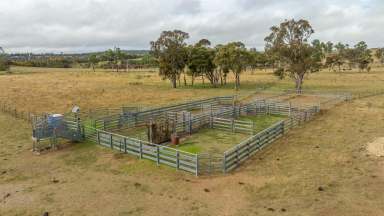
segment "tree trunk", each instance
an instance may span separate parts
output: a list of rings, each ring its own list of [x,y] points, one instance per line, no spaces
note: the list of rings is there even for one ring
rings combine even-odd
[[[176,76],[175,78],[175,76],[171,78],[171,82],[172,88],[177,88]]]
[[[195,78],[193,74],[192,73],[191,81],[192,87],[194,84],[194,80]]]
[[[295,82],[296,80],[295,86],[296,84],[295,88],[296,86],[296,92],[297,94],[301,94],[302,92],[303,76],[305,75],[300,75],[296,78]]]
[[[93,63],[92,66],[93,72],[95,72],[95,67]]]
[[[240,77],[239,73],[235,73],[235,89],[236,91],[239,90],[240,84]]]
[[[179,88],[181,86],[180,75],[177,77]]]
[[[222,71],[221,69],[219,74],[220,78],[220,85],[223,85],[223,78]]]
[[[187,84],[185,72],[183,73],[184,85],[185,86],[187,86]]]

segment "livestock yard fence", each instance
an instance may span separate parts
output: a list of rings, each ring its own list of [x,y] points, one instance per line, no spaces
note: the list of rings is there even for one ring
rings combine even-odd
[[[158,165],[165,165],[197,175],[208,175],[231,172],[237,168],[246,160],[285,134],[289,130],[310,120],[325,106],[329,107],[341,102],[375,95],[384,94],[384,91],[378,91],[365,94],[360,94],[354,97],[348,93],[339,93],[335,94],[311,91],[304,91],[299,95],[315,95],[323,98],[321,102],[306,104],[291,103],[287,96],[298,94],[287,90],[269,97],[257,98],[242,103],[236,96],[224,96],[186,102],[162,107],[148,108],[129,106],[124,106],[116,108],[103,108],[93,109],[74,114],[70,113],[64,115],[64,120],[60,127],[49,127],[49,119],[46,114],[42,115],[35,115],[31,113],[20,111],[14,107],[0,101],[0,107],[1,111],[33,123],[34,137],[45,138],[59,137],[77,141],[87,140],[108,148],[154,162]],[[192,153],[180,150],[167,145],[154,143],[141,137],[135,137],[121,134],[121,131],[133,129],[141,127],[145,128],[151,122],[169,122],[173,133],[183,136],[189,136],[206,127],[231,133],[244,133],[248,137],[221,153]],[[260,115],[277,115],[284,118],[261,131],[256,131],[255,121],[238,119],[244,116],[257,116]]]
[[[2,113],[6,113],[18,119],[22,119],[28,121],[28,122],[32,122],[34,116],[36,116],[37,115],[30,112],[21,110],[14,106],[10,104],[3,101],[0,101],[0,108]]]
[[[138,109],[126,109],[123,107],[119,113],[90,120],[84,128],[84,134],[85,138],[106,147],[135,156],[141,159],[147,159],[156,162],[157,165],[163,164],[198,175],[225,173],[233,170],[239,166],[245,160],[281,136],[291,128],[301,124],[312,119],[314,115],[320,111],[319,105],[307,106],[292,106],[291,103],[273,100],[263,99],[254,100],[246,104],[235,103],[235,96],[228,96],[226,97],[219,97],[185,103],[166,107],[142,110]],[[249,137],[226,151],[222,155],[203,153],[191,153],[183,151],[170,147],[149,142],[149,141],[122,135],[117,132],[123,128],[131,128],[142,125],[149,121],[153,121],[155,119],[164,119],[171,120],[176,123],[174,127],[175,131],[181,134],[186,134],[197,133],[202,128],[212,128],[233,133],[241,133],[248,134]],[[285,116],[286,120],[279,122],[260,132],[256,133],[255,128],[255,123],[252,121],[242,121],[235,118],[248,115],[276,115]]]

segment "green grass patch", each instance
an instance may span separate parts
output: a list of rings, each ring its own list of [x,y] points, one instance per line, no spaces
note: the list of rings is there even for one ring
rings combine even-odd
[[[258,132],[263,130],[280,121],[286,119],[286,116],[280,115],[257,115],[253,116],[242,116],[238,119],[244,121],[253,121],[255,124],[255,131]]]
[[[192,135],[182,139],[180,144],[177,146],[170,146],[176,149],[192,153],[201,153],[205,152],[210,153],[218,153],[220,154],[224,152],[228,149],[237,144],[250,135],[238,133],[232,133],[232,132],[215,129],[205,128],[196,133]]]
[[[138,127],[126,128],[113,131],[113,133],[116,133],[121,135],[146,141],[148,141],[148,131],[146,126],[140,126],[142,127]]]

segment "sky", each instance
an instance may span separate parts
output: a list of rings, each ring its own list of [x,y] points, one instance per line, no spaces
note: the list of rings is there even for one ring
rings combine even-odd
[[[157,39],[162,31],[178,29],[189,33],[190,37],[187,43],[193,43],[202,38],[208,39],[214,44],[221,44],[233,41],[241,41],[248,47],[254,47],[261,51],[265,46],[264,38],[269,34],[271,26],[277,25],[286,19],[308,19],[315,31],[311,39],[319,39],[323,41],[343,42],[352,45],[363,40],[367,42],[370,47],[384,47],[384,0],[241,0],[0,0],[0,45],[7,53],[24,52],[33,52],[37,53],[48,52],[61,53],[100,51],[117,46],[123,49],[149,49],[149,42]]]

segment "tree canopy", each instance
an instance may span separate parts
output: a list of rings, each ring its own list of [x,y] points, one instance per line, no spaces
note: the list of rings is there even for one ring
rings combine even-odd
[[[151,53],[157,58],[159,65],[159,74],[165,79],[169,79],[171,82],[173,88],[176,88],[176,82],[187,63],[187,54],[188,56],[187,45],[185,40],[189,38],[189,34],[185,32],[178,30],[172,31],[163,31],[158,39],[150,42],[151,48]]]
[[[320,67],[320,61],[318,52],[318,48],[317,48],[308,42],[314,31],[308,21],[302,19],[297,21],[293,19],[282,22],[279,26],[271,26],[271,33],[265,38],[266,44],[266,50],[276,56],[278,63],[278,67],[275,71],[275,74],[281,78],[283,78],[287,75],[296,81],[295,82],[296,91],[301,92],[305,74],[319,71]]]
[[[209,47],[210,41],[206,39],[202,39],[194,45],[189,47],[188,58],[188,65],[189,73],[192,77],[192,86],[195,77],[200,76],[205,76],[210,82],[213,86],[216,86],[218,82],[218,77],[215,71],[216,65],[214,64],[215,50]]]
[[[235,76],[235,89],[238,90],[240,86],[240,74],[249,66],[251,57],[244,44],[240,42],[230,42],[229,44],[223,45],[217,47],[217,51],[214,62],[223,70],[227,72],[229,71],[229,70],[233,72]]]
[[[384,48],[380,48],[376,50],[375,55],[378,60],[383,64],[384,64]]]

